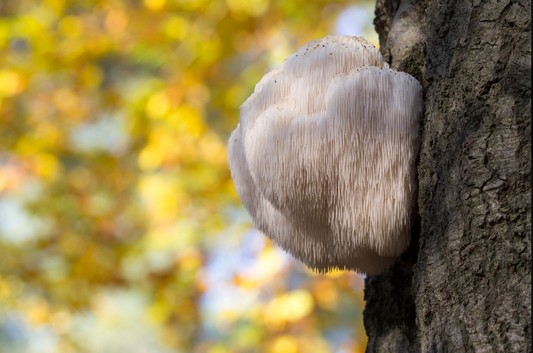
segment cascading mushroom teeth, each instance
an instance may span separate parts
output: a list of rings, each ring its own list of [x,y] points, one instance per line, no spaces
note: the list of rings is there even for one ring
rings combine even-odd
[[[266,74],[256,86],[254,93],[241,106],[240,123],[230,138],[228,148],[230,168],[237,192],[258,229],[303,263],[320,272],[341,268],[371,275],[383,272],[409,245],[412,222],[417,190],[415,161],[419,146],[418,130],[423,107],[421,86],[411,75],[391,70],[377,49],[361,37],[330,36],[308,43],[286,59],[283,66]]]

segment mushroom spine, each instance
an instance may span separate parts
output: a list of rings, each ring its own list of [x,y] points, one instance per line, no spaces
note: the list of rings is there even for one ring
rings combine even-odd
[[[415,159],[419,148],[419,123],[423,107],[421,86],[417,80],[408,74],[392,70],[375,47],[361,37],[330,36],[308,43],[286,59],[283,66],[266,74],[256,86],[254,93],[241,106],[239,125],[231,135],[228,145],[229,165],[238,195],[259,230],[312,269],[323,272],[338,268],[352,270],[369,275],[378,274],[391,265],[408,246],[417,191]]]

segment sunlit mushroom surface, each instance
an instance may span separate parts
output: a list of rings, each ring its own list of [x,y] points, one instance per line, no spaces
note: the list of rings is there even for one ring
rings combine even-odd
[[[266,74],[256,86],[254,93],[241,106],[240,123],[229,139],[229,163],[236,190],[258,229],[295,257],[313,269],[323,273],[337,268],[354,270],[366,274],[377,274],[390,266],[409,244],[417,188],[415,161],[419,145],[418,129],[423,106],[421,87],[417,80],[410,75],[389,69],[378,49],[360,37],[330,36],[308,43],[286,59],[283,66]]]

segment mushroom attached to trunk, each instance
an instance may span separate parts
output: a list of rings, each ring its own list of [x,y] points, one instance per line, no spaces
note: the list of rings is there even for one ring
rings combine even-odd
[[[256,86],[254,93],[241,106],[240,123],[229,139],[229,163],[236,190],[258,229],[303,263],[320,272],[341,268],[371,275],[380,273],[394,262],[409,245],[417,189],[415,159],[419,148],[419,122],[423,108],[421,87],[416,79],[407,74],[391,70],[377,49],[361,37],[330,36],[308,43],[286,59],[284,66],[266,74]]]

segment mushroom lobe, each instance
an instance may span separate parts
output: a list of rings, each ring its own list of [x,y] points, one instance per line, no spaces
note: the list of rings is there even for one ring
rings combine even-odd
[[[391,70],[377,49],[361,37],[329,36],[322,39],[310,42],[288,57],[283,66],[266,74],[256,86],[254,93],[241,106],[240,123],[230,137],[228,149],[230,169],[237,193],[259,230],[312,269],[322,272],[340,268],[371,275],[380,273],[394,262],[409,245],[417,191],[415,159],[419,148],[419,122],[423,108],[421,86],[411,75]]]

